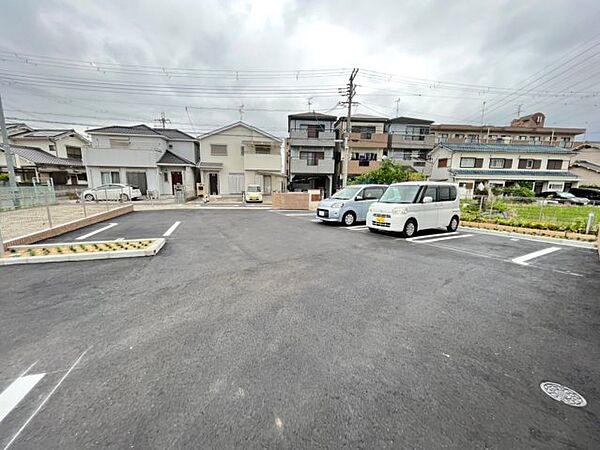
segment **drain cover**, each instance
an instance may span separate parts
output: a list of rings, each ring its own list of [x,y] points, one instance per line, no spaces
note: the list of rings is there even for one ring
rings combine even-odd
[[[575,391],[563,385],[554,382],[546,381],[539,384],[542,391],[555,400],[562,402],[570,406],[579,407],[585,407],[587,404],[585,398]]]

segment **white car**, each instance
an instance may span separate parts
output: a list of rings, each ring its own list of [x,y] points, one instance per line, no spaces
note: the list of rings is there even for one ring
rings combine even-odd
[[[458,188],[456,184],[438,182],[406,182],[390,185],[380,199],[369,207],[366,224],[370,231],[386,231],[402,233],[406,237],[413,237],[418,230],[445,227],[450,231],[457,231],[460,219],[460,210],[458,192]]]
[[[263,203],[263,198],[262,193],[260,185],[248,185],[244,194],[244,201],[247,203],[254,202]]]
[[[142,197],[141,191],[136,187],[124,184],[118,184],[108,184],[102,185],[83,191],[82,198],[86,201],[109,200],[116,200],[127,201]]]

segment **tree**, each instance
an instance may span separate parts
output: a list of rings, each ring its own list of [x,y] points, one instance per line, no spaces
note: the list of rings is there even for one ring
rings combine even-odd
[[[411,168],[396,164],[390,159],[384,159],[381,163],[380,167],[365,173],[353,179],[349,184],[389,184],[407,181],[417,181],[424,180],[425,176],[415,171]]]

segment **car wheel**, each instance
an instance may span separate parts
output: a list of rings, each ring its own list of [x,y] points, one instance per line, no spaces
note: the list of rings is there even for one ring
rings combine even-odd
[[[404,228],[403,233],[402,233],[405,238],[410,238],[414,236],[416,234],[417,230],[417,224],[415,220],[413,219],[409,219],[405,224]]]
[[[130,201],[129,200],[129,196],[126,194],[121,194],[120,196],[120,200],[124,202]]]
[[[355,224],[356,218],[355,214],[352,212],[346,212],[343,216],[342,221],[345,226],[351,226]]]
[[[94,196],[93,195],[88,193],[84,197],[85,201],[89,201],[90,202],[95,200]]]
[[[457,216],[453,216],[448,226],[447,225],[447,230],[450,232],[454,232],[457,230],[459,223],[459,219]]]

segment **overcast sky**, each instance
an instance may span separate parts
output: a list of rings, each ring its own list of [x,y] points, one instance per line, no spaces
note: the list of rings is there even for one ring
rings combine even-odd
[[[423,1],[376,1],[362,2],[311,0],[283,1],[170,1],[0,0],[0,52],[0,63],[0,88],[7,116],[25,118],[35,126],[50,128],[64,125],[36,123],[33,119],[72,123],[80,130],[96,125],[150,123],[164,111],[174,127],[199,133],[240,119],[239,106],[244,104],[243,120],[279,136],[286,136],[286,114],[308,110],[308,96],[313,110],[344,114],[335,91],[346,83],[351,67],[358,67],[356,113],[390,116],[403,115],[450,123],[481,123],[482,101],[486,102],[484,123],[508,124],[520,106],[522,115],[542,110],[547,116],[547,125],[587,127],[589,139],[600,139],[600,35],[597,29],[600,17],[599,1]],[[160,68],[228,70],[226,75],[208,71],[209,77],[168,75],[169,69],[160,75]],[[217,87],[231,89],[228,94],[188,95],[181,91],[190,88]],[[98,92],[94,86],[119,82],[120,89]],[[125,70],[96,70],[104,63],[127,65]],[[159,93],[145,88],[149,84],[170,89]],[[257,70],[264,70],[258,79],[246,79]],[[57,82],[75,78],[76,87]],[[259,92],[238,94],[241,89],[263,89]],[[324,72],[305,72],[318,69],[347,69]],[[283,89],[285,94],[273,94],[270,89]],[[35,60],[35,55],[58,59]]]

